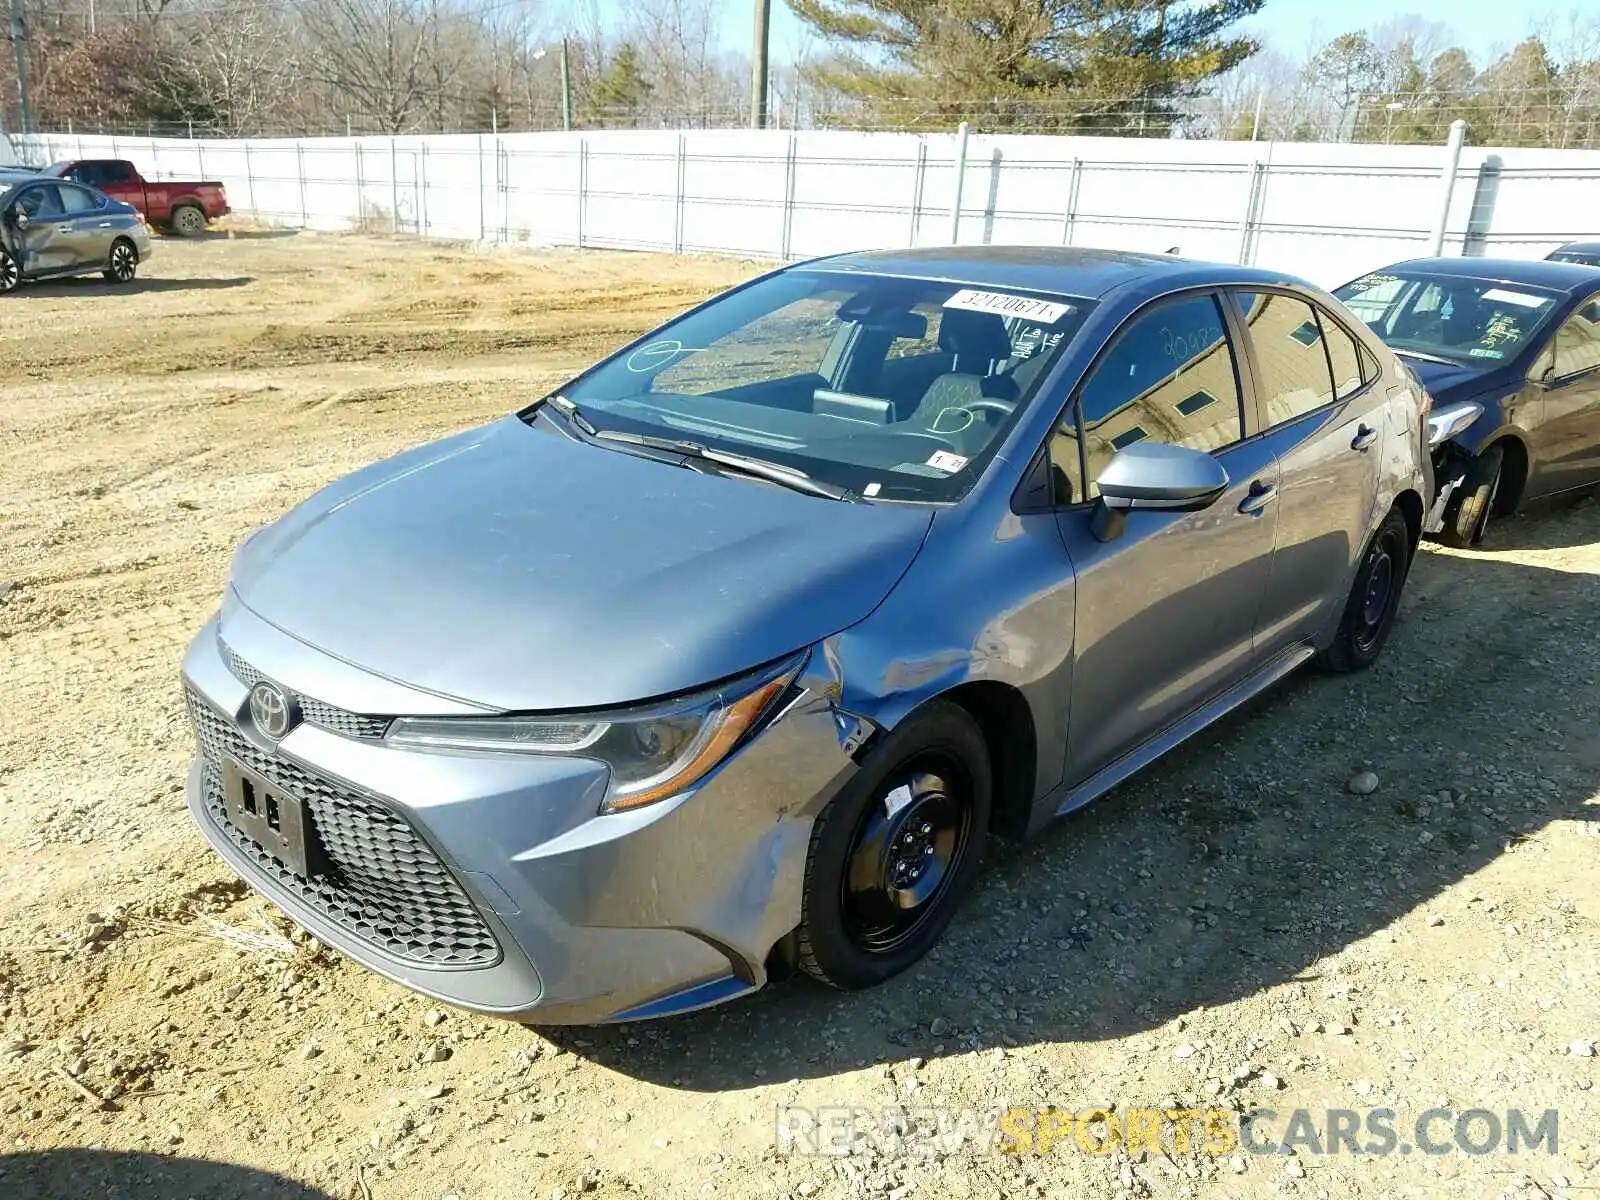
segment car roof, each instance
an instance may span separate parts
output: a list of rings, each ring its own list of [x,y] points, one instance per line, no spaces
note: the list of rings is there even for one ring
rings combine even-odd
[[[1559,247],[1557,252],[1569,251],[1593,253],[1600,252],[1600,241],[1573,241]]]
[[[1236,265],[1207,262],[1170,255],[1076,247],[1012,245],[984,245],[912,248],[845,253],[799,263],[798,267],[847,273],[878,274],[950,281],[976,286],[998,286],[1099,299],[1122,286],[1159,282],[1173,289],[1191,286],[1276,283],[1310,286],[1297,277]]]
[[[1600,280],[1600,268],[1588,265],[1543,259],[1511,259],[1479,257],[1443,257],[1439,258],[1421,258],[1394,263],[1377,273],[1412,271],[1437,275],[1540,286],[1560,291],[1571,291],[1594,287]]]
[[[20,182],[37,179],[45,178],[40,172],[26,168],[8,167],[0,167],[0,178],[9,182]]]

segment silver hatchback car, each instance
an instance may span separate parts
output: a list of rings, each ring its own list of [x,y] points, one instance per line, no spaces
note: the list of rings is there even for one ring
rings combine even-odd
[[[129,284],[154,251],[151,235],[143,215],[132,206],[113,199],[92,188],[28,172],[0,169],[0,295],[13,291],[25,281],[98,273],[111,283]]]
[[[523,412],[359,470],[248,537],[236,553],[220,610],[189,648],[182,672],[199,744],[187,796],[203,834],[235,870],[323,941],[408,987],[459,1006],[534,1023],[590,1023],[679,1013],[741,995],[794,968],[843,989],[872,985],[912,965],[939,937],[973,879],[987,835],[1019,837],[1080,806],[1304,663],[1351,671],[1374,661],[1390,633],[1430,491],[1423,390],[1387,349],[1325,292],[1277,273],[1155,256],[1060,249],[986,247],[854,254],[798,264],[734,288],[626,347]]]

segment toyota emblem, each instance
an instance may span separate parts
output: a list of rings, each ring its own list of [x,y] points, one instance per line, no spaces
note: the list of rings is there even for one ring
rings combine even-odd
[[[258,729],[267,737],[275,741],[285,736],[292,726],[294,718],[292,701],[285,691],[270,681],[262,681],[254,685],[249,694],[249,706],[252,718]]]

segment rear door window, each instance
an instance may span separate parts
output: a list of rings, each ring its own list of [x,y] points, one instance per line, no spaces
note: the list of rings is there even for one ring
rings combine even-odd
[[[1332,402],[1336,394],[1330,360],[1322,325],[1313,306],[1299,297],[1272,292],[1238,291],[1237,296],[1255,353],[1263,423],[1269,429],[1296,419]],[[1353,359],[1346,370],[1359,389],[1359,367]]]

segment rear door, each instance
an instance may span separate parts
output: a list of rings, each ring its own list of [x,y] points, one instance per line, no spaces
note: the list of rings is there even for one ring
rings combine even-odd
[[[1084,379],[1048,450],[1064,479],[1060,527],[1076,574],[1077,608],[1067,779],[1079,783],[1242,679],[1253,666],[1257,611],[1269,577],[1277,509],[1271,502],[1278,472],[1270,448],[1248,436],[1238,358],[1219,295],[1202,291],[1158,301],[1129,318]],[[1157,441],[1209,452],[1225,467],[1231,483],[1223,496],[1201,512],[1130,511],[1120,536],[1103,543],[1091,531],[1097,478],[1118,450],[1140,441]]]
[[[88,188],[65,182],[58,185],[70,232],[63,235],[69,242],[69,248],[77,263],[84,265],[107,262],[109,257],[110,246],[114,235],[113,224],[105,196]]]
[[[1600,480],[1600,292],[1590,297],[1557,329],[1546,352],[1537,361],[1533,373],[1538,394],[1539,423],[1531,432],[1533,455],[1539,465],[1537,485],[1527,494],[1553,493],[1588,485]]]
[[[1280,475],[1273,572],[1264,592],[1258,630],[1258,650],[1267,656],[1295,643],[1311,641],[1342,613],[1359,554],[1374,523],[1388,397],[1378,382],[1376,366],[1332,315],[1300,293],[1262,288],[1233,291],[1244,328],[1264,439],[1277,459]]]

